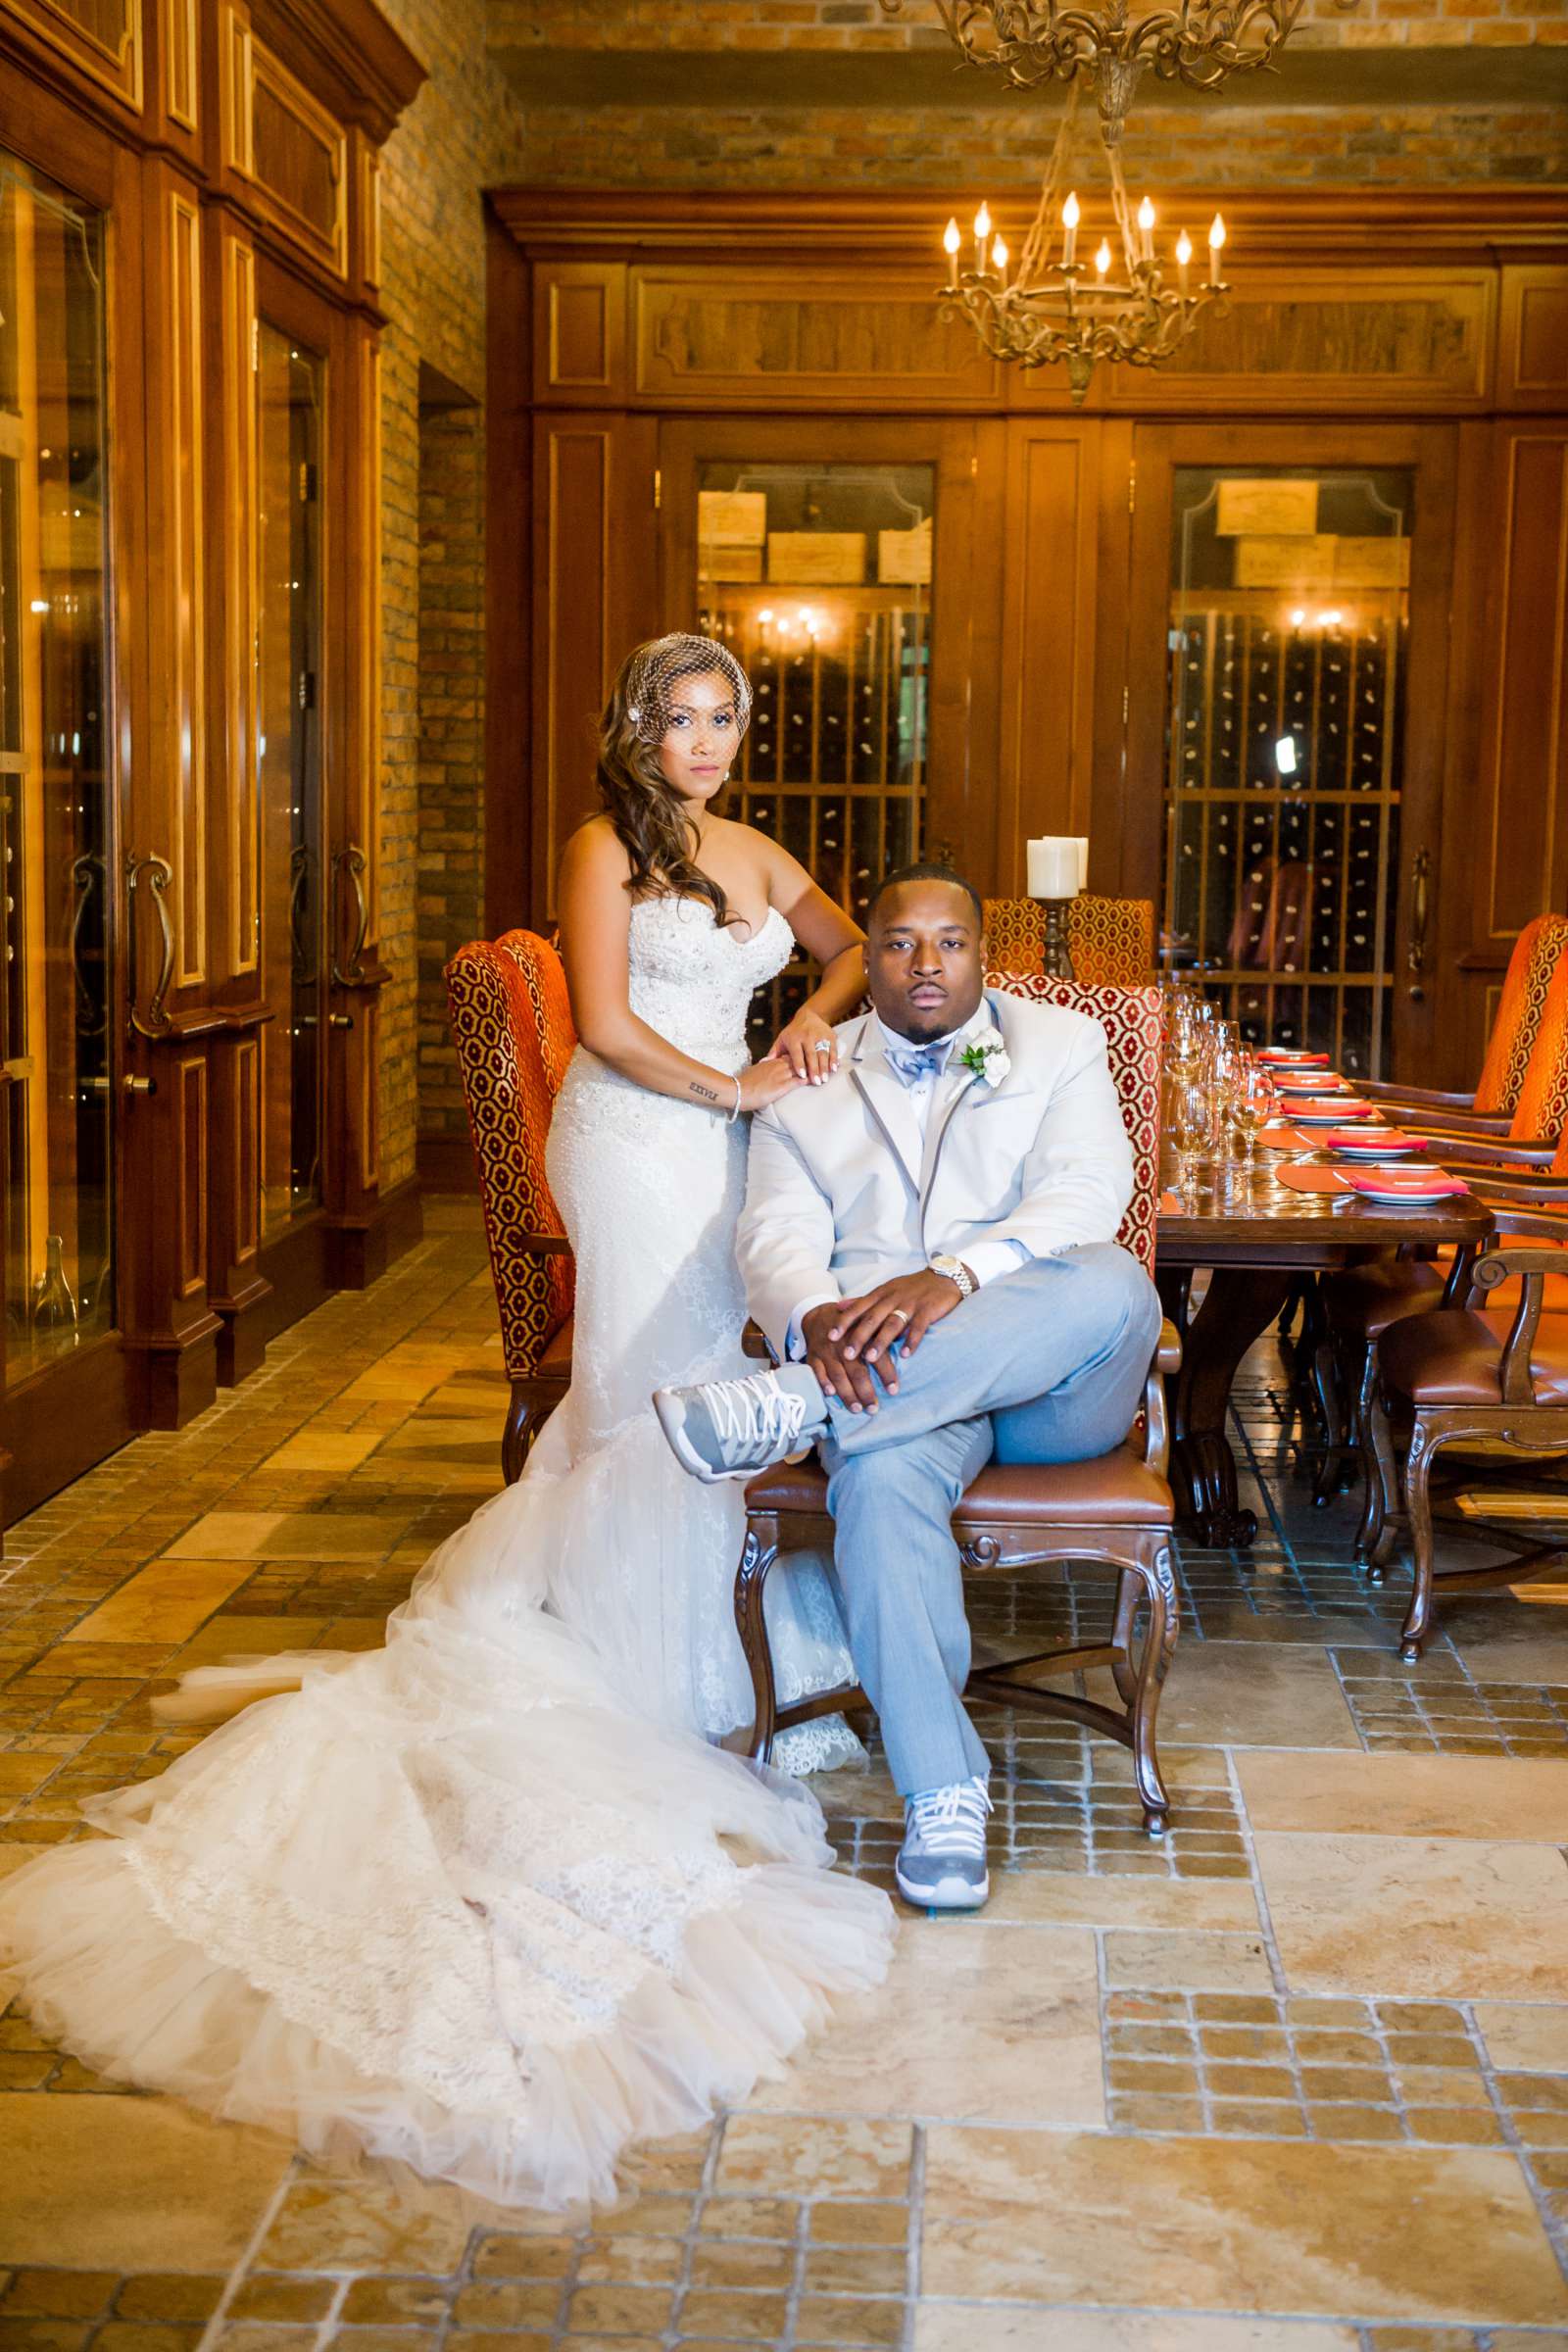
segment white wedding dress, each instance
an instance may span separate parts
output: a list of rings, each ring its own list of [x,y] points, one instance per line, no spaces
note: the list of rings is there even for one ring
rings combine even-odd
[[[103,1837],[55,1848],[0,1885],[0,1991],[19,1996],[46,2032],[101,2073],[287,2132],[314,2154],[358,2147],[505,2203],[572,2210],[614,2195],[616,2161],[629,2142],[692,2129],[777,2068],[838,1994],[876,1984],[886,1969],[892,1921],[883,1895],[831,1871],[819,1809],[808,1791],[709,1745],[684,1726],[723,1731],[751,1712],[729,1599],[742,1517],[737,1491],[690,1482],[669,1456],[648,1404],[652,1387],[733,1369],[743,1309],[731,1248],[744,1166],[744,1128],[626,1083],[579,1049],[553,1117],[549,1171],[579,1263],[574,1381],[518,1482],[433,1554],[376,1652],[286,1661],[299,1690],[256,1701],[165,1772],[83,1807]],[[661,1033],[725,1070],[744,1066],[747,1002],[789,954],[789,927],[774,913],[749,942],[717,929],[705,906],[666,899],[638,905],[631,919],[632,1004]],[[790,1574],[776,1638],[787,1689],[831,1688],[848,1673],[827,1583]],[[281,1662],[255,1662],[189,1682],[276,1683]],[[803,1766],[844,1751],[844,1729],[811,1725]]]

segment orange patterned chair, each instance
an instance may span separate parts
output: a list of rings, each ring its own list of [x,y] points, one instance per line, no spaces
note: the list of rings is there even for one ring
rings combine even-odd
[[[1421,1089],[1396,1081],[1363,1082],[1362,1092],[1413,1115],[1424,1112],[1445,1125],[1452,1114],[1461,1119],[1484,1118],[1499,1129],[1517,1110],[1546,1007],[1553,978],[1568,953],[1568,916],[1544,912],[1524,925],[1511,953],[1477,1086],[1473,1095]],[[1516,1124],[1513,1131],[1533,1140],[1548,1133],[1546,1129],[1521,1130]]]
[[[574,1263],[546,1175],[545,1148],[553,1106],[576,1041],[561,959],[550,943],[520,928],[493,942],[464,946],[445,968],[448,1002],[474,1152],[512,1398],[503,1439],[503,1469],[508,1484],[516,1480],[538,1429],[566,1392],[570,1375]]]
[[[953,1524],[967,1566],[980,1571],[1072,1561],[1102,1563],[1119,1571],[1109,1641],[1049,1650],[971,1671],[968,1697],[1077,1722],[1128,1746],[1147,1829],[1156,1835],[1168,1825],[1168,1801],[1155,1744],[1156,1708],[1178,1636],[1178,1605],[1172,1559],[1173,1497],[1166,1478],[1168,1436],[1161,1375],[1180,1369],[1179,1342],[1167,1323],[1149,1368],[1141,1424],[1118,1450],[1089,1463],[988,1466],[958,1502]],[[763,1609],[764,1585],[781,1553],[823,1546],[828,1538],[825,1477],[813,1460],[772,1469],[746,1489],[747,1534],[734,1591],[737,1622],[752,1677],[755,1706],[750,1752],[766,1757],[778,1732],[818,1715],[868,1703],[856,1687],[779,1708]],[[1083,987],[1036,975],[991,974],[994,987],[1089,1012],[1105,1026],[1111,1069],[1135,1154],[1135,1193],[1118,1238],[1152,1273],[1156,1224],[1161,1002],[1156,988]],[[1108,1667],[1120,1707],[1037,1685],[1035,1674],[1069,1679],[1096,1667]],[[1140,1597],[1149,1612],[1142,1644],[1133,1641]]]
[[[1068,938],[1077,986],[1138,988],[1152,983],[1154,971],[1154,910],[1151,901],[1102,898],[1082,893],[1069,904]],[[1037,899],[996,899],[982,902],[989,961],[997,974],[1040,977],[1044,948],[1044,906]]]

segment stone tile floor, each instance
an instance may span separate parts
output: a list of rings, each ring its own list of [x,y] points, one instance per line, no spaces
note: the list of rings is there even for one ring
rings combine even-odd
[[[1185,1628],[1163,1712],[1176,1825],[1158,1844],[1142,1836],[1123,1755],[1067,1728],[984,1717],[998,1762],[995,1899],[980,1921],[906,1921],[890,1985],[844,2017],[776,2083],[694,2142],[646,2152],[634,2202],[577,2232],[536,2215],[479,2216],[447,2190],[308,2165],[275,2139],[101,2083],[13,2011],[0,2016],[0,2352],[593,2352],[884,2346],[953,2352],[1568,2352],[1568,1586],[1449,1604],[1420,1667],[1397,1661],[1403,1577],[1373,1590],[1350,1562],[1351,1503],[1312,1511],[1277,1351],[1258,1349],[1235,1400],[1248,1495],[1264,1519],[1253,1554],[1184,1550]],[[173,1671],[240,1649],[368,1645],[431,1547],[494,1489],[505,1392],[475,1211],[434,1202],[426,1240],[368,1296],[339,1298],[274,1345],[263,1371],[184,1433],[147,1436],[8,1535],[0,1579],[0,1872],[75,1831],[82,1796],[161,1770],[190,1740],[154,1722],[148,1697]],[[997,1649],[1104,1623],[1106,1580],[1087,1574],[976,1585],[976,1641]],[[819,1788],[845,1864],[886,1884],[898,1836],[899,1805],[875,1755]]]

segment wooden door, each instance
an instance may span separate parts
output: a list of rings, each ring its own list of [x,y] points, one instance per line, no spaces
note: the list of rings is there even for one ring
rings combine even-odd
[[[1249,1036],[1324,1048],[1347,1072],[1413,1074],[1431,1064],[1443,856],[1439,830],[1447,733],[1456,430],[1450,427],[1214,424],[1136,428],[1126,608],[1124,761],[1104,768],[1098,829],[1120,839],[1120,888],[1156,901],[1165,955],[1197,965]],[[1447,892],[1464,890],[1464,846],[1451,845]]]
[[[663,626],[700,629],[730,644],[753,680],[755,711],[735,771],[734,812],[777,837],[858,920],[886,870],[923,856],[953,863],[989,888],[996,858],[995,701],[1002,567],[985,557],[998,546],[1002,427],[948,421],[809,418],[665,421],[660,433],[660,593]],[[804,966],[785,975],[758,1015],[760,1032],[786,1015],[809,980]]]

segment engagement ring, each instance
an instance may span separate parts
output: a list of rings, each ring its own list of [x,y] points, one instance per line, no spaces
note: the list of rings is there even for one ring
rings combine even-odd
[[[813,1050],[820,1054],[828,1053],[832,1051],[831,1041],[815,1041]]]

